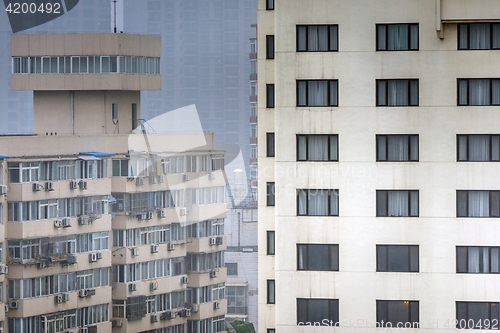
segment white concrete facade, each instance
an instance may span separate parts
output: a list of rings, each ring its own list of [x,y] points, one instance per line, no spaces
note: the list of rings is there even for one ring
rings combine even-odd
[[[499,106],[457,106],[457,78],[500,78],[500,50],[457,50],[457,22],[500,22],[500,6],[494,1],[376,0],[314,0],[274,0],[274,10],[266,10],[266,0],[259,0],[258,28],[259,96],[266,96],[266,84],[275,84],[275,108],[266,108],[266,97],[258,100],[259,137],[259,332],[275,329],[279,332],[331,332],[331,327],[297,327],[297,298],[339,299],[339,327],[336,332],[373,332],[373,327],[364,327],[376,322],[376,300],[419,300],[419,319],[422,329],[437,323],[440,332],[455,331],[456,301],[500,301],[500,280],[496,274],[457,274],[456,246],[498,246],[499,220],[494,218],[457,218],[456,190],[500,190],[499,163],[457,162],[457,134],[498,134]],[[376,79],[419,79],[419,107],[376,107]],[[376,162],[376,134],[419,134],[419,162]],[[376,246],[380,244],[419,245],[419,273],[377,272]],[[419,47],[417,51],[376,51],[376,24],[418,23]],[[338,162],[297,162],[296,134],[338,134]],[[376,217],[376,190],[419,190],[419,217]],[[297,189],[339,189],[339,217],[297,216]],[[298,243],[339,244],[339,271],[297,271],[297,247]],[[338,107],[297,107],[296,80],[316,80],[338,79]],[[338,24],[338,52],[297,52],[296,25],[329,25]],[[266,182],[276,182],[275,207],[266,207]],[[276,303],[267,305],[266,280],[276,280]],[[266,157],[266,135],[275,132],[276,157]],[[267,255],[266,231],[276,232],[276,255]],[[275,35],[275,59],[266,59],[266,35]]]

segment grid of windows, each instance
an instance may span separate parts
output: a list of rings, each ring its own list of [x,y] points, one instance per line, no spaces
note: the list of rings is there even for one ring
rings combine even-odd
[[[419,50],[419,24],[376,24],[377,36],[377,51],[396,51]]]
[[[297,52],[319,52],[338,51],[338,25],[297,25]]]

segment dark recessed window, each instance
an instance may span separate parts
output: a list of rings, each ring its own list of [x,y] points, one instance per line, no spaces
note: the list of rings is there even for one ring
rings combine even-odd
[[[339,322],[339,304],[338,299],[307,299],[297,298],[297,325],[304,325],[319,326],[327,320],[329,326],[338,326]]]
[[[376,216],[383,217],[419,217],[419,190],[376,190],[377,212]]]
[[[457,217],[500,217],[500,191],[489,191],[473,190],[471,191],[457,190]]]
[[[477,50],[496,49],[500,49],[500,23],[465,23],[461,24],[458,24],[458,50]]]
[[[496,161],[500,161],[500,135],[457,135],[457,161],[479,162]]]
[[[297,52],[323,52],[338,51],[338,25],[297,25]]]
[[[377,145],[377,161],[386,161],[390,162],[405,161],[419,161],[419,139],[418,135],[376,135]]]
[[[481,106],[500,105],[500,79],[457,79],[458,90],[457,105],[460,106]]]
[[[499,310],[500,306],[500,302],[456,302],[457,329],[490,329],[499,330],[499,322],[500,314]]]
[[[275,91],[274,84],[267,84],[266,87],[266,107],[269,108],[274,108],[275,102]]]
[[[227,269],[227,275],[238,275],[238,264],[236,263],[227,263],[226,261],[225,266]]]
[[[484,273],[499,274],[500,255],[499,257],[500,247],[460,246],[456,246],[457,266],[457,273]]]
[[[338,161],[338,135],[318,135],[297,135],[297,161]]]
[[[339,216],[339,208],[338,189],[297,189],[297,216]]]
[[[267,329],[267,333],[275,333],[275,329]]]
[[[376,81],[377,91],[377,100],[376,102],[377,106],[388,106],[392,107],[405,106],[419,106],[419,79],[391,79],[389,80],[381,79]]]
[[[266,0],[266,10],[274,10],[274,0]]]
[[[312,107],[333,106],[338,106],[338,80],[297,80],[297,106],[308,106]]]
[[[266,156],[269,157],[274,157],[275,155],[275,133],[266,133]]]
[[[377,34],[377,51],[396,51],[419,50],[419,24],[376,24]]]
[[[267,280],[267,304],[275,304],[275,280]]]
[[[377,327],[386,328],[395,328],[399,327],[404,328],[419,328],[419,301],[397,300],[376,300],[377,322]]]
[[[267,231],[267,254],[270,255],[274,255],[275,253],[275,231]]]
[[[275,46],[274,41],[274,35],[267,35],[266,38],[266,59],[274,59],[274,50]]]
[[[274,206],[275,204],[275,183],[273,182],[267,182],[266,186],[267,194],[266,192],[267,198],[267,206]]]
[[[339,271],[339,248],[338,244],[297,244],[297,270],[318,271]]]
[[[376,245],[377,259],[377,272],[419,272],[419,245]]]

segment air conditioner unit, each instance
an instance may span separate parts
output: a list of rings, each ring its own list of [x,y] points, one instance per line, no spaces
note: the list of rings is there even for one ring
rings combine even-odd
[[[152,291],[157,289],[158,287],[158,282],[156,281],[152,281],[154,282],[150,282],[150,290]]]
[[[158,251],[158,245],[154,244],[152,245],[151,246],[151,253],[157,253]]]
[[[89,333],[89,331],[87,327],[81,327],[79,331],[79,333]]]
[[[43,261],[42,262],[38,262],[37,267],[39,269],[43,269],[47,267],[47,263]]]
[[[86,289],[87,296],[95,296],[96,294],[96,289]]]
[[[209,245],[216,245],[216,239],[215,237],[211,237],[209,240]]]
[[[137,289],[136,284],[134,283],[130,283],[129,286],[129,291],[136,291]]]
[[[33,183],[32,188],[33,191],[40,191],[42,187],[41,184],[37,183]]]
[[[122,320],[112,320],[112,327],[122,327],[123,325],[123,324]]]
[[[164,183],[164,176],[163,175],[159,175],[158,178],[158,183]]]
[[[159,210],[158,213],[158,218],[165,218],[166,214],[165,215],[165,210],[161,209],[163,210]]]
[[[179,215],[182,216],[186,216],[187,214],[187,208],[185,207],[181,207],[179,210]]]
[[[217,301],[213,303],[213,307],[215,311],[216,310],[220,309],[220,302],[217,302]]]
[[[216,239],[216,245],[222,245],[223,243],[223,236],[217,236]]]
[[[209,180],[214,180],[215,178],[215,173],[211,172],[207,175],[209,175]]]
[[[180,279],[180,284],[188,284],[188,276],[181,276]]]
[[[73,180],[74,181],[70,181],[70,189],[77,189],[78,187],[78,182]]]
[[[63,302],[63,298],[62,295],[55,295],[55,303],[58,304]]]
[[[49,181],[51,182],[46,182],[45,185],[45,191],[54,191],[54,186],[53,182]]]
[[[144,184],[144,180],[143,177],[137,177],[136,180],[136,185],[140,186]]]
[[[62,226],[62,221],[60,220],[54,220],[54,221],[53,223],[55,228],[61,228]]]
[[[96,253],[98,261],[100,259],[102,259],[102,252],[98,252]]]
[[[4,264],[0,265],[0,274],[8,274],[8,266],[6,265],[2,265]]]
[[[158,320],[158,315],[156,314],[152,314],[150,318],[150,322],[153,323],[157,322]]]
[[[137,216],[136,216],[138,220],[146,220],[147,216],[147,214],[148,213],[145,212],[137,214]]]
[[[0,185],[0,195],[4,195],[7,194],[7,186],[5,185]]]
[[[181,310],[180,310],[178,314],[179,314],[180,317],[187,317],[191,315],[191,311],[188,309],[183,309]]]
[[[6,302],[5,304],[5,313],[8,313],[9,311],[9,306]]]
[[[176,312],[172,311],[165,311],[167,312],[163,312],[160,316],[160,320],[165,320],[174,319],[176,316]]]
[[[137,248],[132,248],[131,251],[132,256],[138,256],[139,254],[139,249]]]
[[[173,243],[168,243],[167,248],[168,251],[172,251],[175,250],[175,244]]]
[[[80,180],[82,181],[79,182],[79,186],[80,190],[87,190],[87,181]]]
[[[150,211],[148,213],[147,211],[146,218],[146,219],[150,220],[152,219],[154,214],[152,213],[154,212]]]
[[[217,276],[217,271],[215,270],[211,270],[210,273],[210,278],[216,278]]]
[[[69,301],[70,295],[69,293],[63,293],[61,294],[62,298],[62,301],[65,302]]]
[[[199,310],[199,304],[193,303],[187,303],[186,306],[192,311],[190,312],[197,313]]]
[[[151,184],[155,184],[157,183],[157,179],[156,176],[149,176],[149,183]]]
[[[10,310],[11,309],[18,309],[19,305],[19,301],[16,299],[10,299],[8,305]]]
[[[183,181],[185,182],[189,181],[190,178],[188,174],[183,174]]]
[[[73,264],[77,263],[77,259],[78,257],[76,255],[72,254],[67,254],[66,260],[68,264]]]
[[[89,256],[89,262],[96,262],[97,260],[97,253],[90,253]]]
[[[79,225],[84,225],[88,224],[88,221],[89,219],[87,215],[82,215],[78,217],[78,221]]]
[[[87,290],[83,289],[78,291],[78,296],[81,298],[87,297]]]
[[[62,219],[62,227],[71,227],[71,218],[67,217],[63,218]]]

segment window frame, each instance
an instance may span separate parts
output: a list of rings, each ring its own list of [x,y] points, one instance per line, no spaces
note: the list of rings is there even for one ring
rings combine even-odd
[[[500,212],[498,216],[497,215],[493,216],[491,212],[492,210],[492,204],[491,206],[492,199],[491,194],[493,193],[497,193],[497,194],[500,198],[500,190],[456,190],[456,217],[459,218],[499,218],[500,216]],[[488,192],[488,206],[489,210],[488,212],[488,216],[469,216],[469,193],[471,192]],[[463,193],[465,192],[466,194],[466,215],[459,215],[459,193]]]
[[[417,134],[376,134],[376,161],[379,162],[419,162],[419,151],[420,147],[419,140],[419,135]],[[408,139],[408,153],[409,159],[407,160],[389,160],[388,156],[389,146],[388,148],[389,142],[388,138],[391,137],[395,137],[397,136],[406,136]],[[380,138],[385,136],[386,140],[386,159],[384,160],[379,159],[379,138]],[[416,136],[417,140],[417,159],[412,161],[411,156],[413,151],[412,150],[412,145],[411,138]]]
[[[500,27],[500,22],[470,22],[466,23],[457,23],[457,50],[462,51],[470,51],[499,50],[500,48],[500,44],[499,47],[493,47],[493,37],[494,25],[499,25]],[[470,47],[470,25],[472,24],[489,24],[490,26],[490,48],[486,48],[472,49]],[[460,26],[467,26],[467,46],[466,48],[462,48],[460,47],[461,31]]]
[[[271,207],[275,206],[276,192],[276,186],[275,182],[267,182],[266,185],[266,206]]]
[[[420,324],[419,317],[420,317],[419,310],[419,300],[376,300],[376,322],[380,324],[380,323],[384,323],[385,326],[379,326],[385,328],[392,328],[401,327],[407,328],[406,324],[411,322],[410,328],[420,328]],[[389,313],[389,307],[390,303],[397,303],[401,302],[408,305],[408,318],[404,323],[400,321],[396,318],[390,318]],[[416,303],[416,312],[417,318],[412,318],[412,304],[414,307]],[[382,318],[382,313],[378,310],[385,305],[385,312],[386,316]],[[399,322],[403,324],[403,326],[398,326]],[[391,326],[387,326],[386,323],[391,323]]]
[[[419,51],[419,47],[420,31],[419,23],[377,23],[376,26],[375,30],[376,38],[376,51],[401,52],[410,51]],[[385,26],[386,28],[386,44],[387,44],[388,36],[388,31],[387,27],[390,26],[396,26],[398,25],[407,25],[408,27],[408,44],[407,49],[399,50],[391,50],[387,49],[387,45],[385,49],[383,49],[379,48],[379,27]],[[411,45],[412,43],[411,26],[417,26],[417,48],[412,50]]]
[[[273,230],[268,230],[266,233],[266,254],[269,255],[275,255],[275,253],[276,245],[275,247],[276,242],[275,231]]]
[[[478,162],[500,162],[500,157],[498,160],[494,160],[493,157],[493,138],[496,136],[500,137],[500,134],[458,134],[456,135],[457,139],[457,162],[473,162],[471,163]],[[471,161],[470,158],[469,149],[470,145],[469,138],[474,136],[488,136],[489,142],[489,159],[487,160],[481,160],[475,161],[477,160]],[[460,139],[461,137],[465,137],[467,141],[466,144],[466,159],[460,159]],[[500,156],[500,151],[499,154]]]
[[[339,162],[339,134],[296,134],[296,158],[297,162]],[[328,146],[328,160],[312,160],[308,159],[308,152],[309,148],[308,141],[309,137],[313,136],[327,136]],[[299,146],[299,137],[306,137],[306,150],[305,154],[307,159],[300,159]],[[331,138],[336,137],[336,148],[337,158],[332,160],[331,153]]]
[[[496,327],[498,331],[498,319],[496,318],[491,319],[492,313],[491,309],[493,304],[496,309],[500,308],[500,302],[494,302],[480,301],[482,302],[474,301],[456,301],[455,303],[456,311],[457,329],[475,329],[476,324],[482,325],[483,320],[476,321],[473,317],[472,319],[468,314],[469,310],[468,305],[472,303],[488,304],[488,313],[489,318],[484,319],[489,319],[490,323],[494,320],[497,319]],[[466,305],[465,314],[467,318],[459,318],[459,305],[462,304]],[[474,323],[474,327],[470,328],[468,324],[471,319]],[[466,327],[461,327],[462,320],[464,320]],[[497,315],[499,311],[497,310]]]
[[[275,85],[273,84],[266,84],[266,108],[274,108],[275,106]]]
[[[319,80],[311,79],[301,79],[296,81],[296,107],[306,107],[310,108],[325,107],[339,107],[339,79],[317,79]],[[327,85],[328,105],[309,105],[309,82],[322,82],[326,81]],[[299,90],[299,83],[304,82],[306,83],[306,104],[301,105],[299,101],[300,97]],[[336,104],[331,99],[331,83],[336,81]]]
[[[275,57],[275,36],[273,35],[266,35],[266,59],[269,60],[273,60]]]
[[[274,10],[275,1],[273,0],[266,0],[266,10]]]
[[[297,189],[296,197],[297,195],[296,203],[297,207],[296,210],[297,216],[307,216],[322,217],[326,217],[339,216],[340,209],[339,204],[339,189]],[[309,214],[309,195],[310,191],[317,191],[319,190],[327,190],[328,192],[328,214],[326,215],[313,215]],[[307,213],[305,214],[300,214],[299,211],[299,191],[305,191],[306,193],[306,209]],[[332,198],[337,198],[337,205],[338,211],[336,215],[332,215],[331,210]]]
[[[498,104],[493,104],[493,81],[499,81],[499,85],[500,83],[500,78],[457,78],[457,106],[478,106],[482,107],[489,106],[500,106],[500,97]],[[489,104],[470,104],[470,81],[472,80],[488,80],[489,82],[489,91],[490,93]],[[461,104],[460,101],[460,82],[461,82],[466,80],[467,84],[466,92],[467,96],[467,103],[465,104]]]
[[[376,107],[419,107],[420,97],[419,78],[409,78],[407,79],[376,79]],[[402,105],[388,105],[389,95],[388,83],[396,81],[408,81],[408,104]],[[381,104],[379,96],[379,83],[382,83],[385,82],[385,92],[386,90],[385,98],[386,104]],[[411,98],[412,86],[411,82],[417,82],[417,104],[412,104]]]
[[[268,279],[267,282],[267,294],[266,298],[267,304],[275,304],[276,302],[276,289],[275,280],[273,279]]]
[[[270,132],[266,133],[266,157],[275,157],[275,133],[273,132]]]
[[[296,246],[297,271],[313,271],[320,272],[318,271],[324,272],[322,271],[329,272],[339,272],[339,244],[327,244],[305,243],[297,243]],[[329,266],[328,269],[309,269],[310,263],[310,256],[309,252],[311,246],[327,246],[328,259],[327,266]],[[300,247],[305,247],[305,260],[304,258],[306,268],[300,268],[299,265]],[[336,259],[331,257],[332,253],[335,257],[336,254]],[[332,265],[332,263],[336,263],[336,265]]]
[[[383,190],[376,190],[376,217],[384,217],[397,218],[406,217],[410,218],[419,217],[420,209],[420,203],[419,190],[409,189],[400,190],[396,189],[387,190],[381,189]],[[408,215],[402,216],[390,216],[389,213],[389,202],[388,198],[389,192],[408,192]],[[379,192],[381,195],[384,191],[386,194],[386,205],[385,209],[387,213],[387,215],[380,215],[378,209]],[[418,201],[417,214],[412,216],[411,212],[412,208],[411,203],[411,192],[416,192],[417,194]]]
[[[339,326],[339,299],[315,298],[296,298],[296,307],[297,311],[296,315],[297,321],[297,326],[309,326],[308,322],[313,326],[319,326],[314,324],[317,322],[310,321],[309,310],[307,309],[310,305],[309,302],[320,301],[328,301],[328,311],[329,315],[333,313],[334,318],[324,318],[323,320],[327,319],[329,324],[335,320],[335,324],[329,326]],[[301,307],[299,303],[304,302],[307,310],[307,314],[300,314]],[[306,317],[308,321],[298,321],[302,317]],[[331,311],[335,309],[337,311]]]
[[[500,246],[456,246],[456,273],[459,274],[500,274],[500,269],[496,272],[492,272],[492,249],[496,249],[498,252],[498,258],[497,267],[500,267]],[[483,249],[488,249],[488,257],[487,262],[489,266],[488,268],[488,272],[484,272],[484,266],[481,265],[485,262],[480,260],[480,266],[479,264],[480,272],[469,272],[469,259],[468,261],[469,254],[469,248],[479,248],[480,254]],[[460,257],[459,253],[459,249],[465,249],[465,258],[458,258]],[[464,260],[465,271],[458,270],[461,265],[459,263]],[[481,270],[482,267],[482,272]]]
[[[420,273],[420,245],[400,244],[376,244],[376,272],[385,273]],[[407,247],[408,252],[407,265],[407,270],[391,270],[389,266],[389,247]],[[385,261],[385,267],[388,269],[384,270],[380,269],[381,263],[379,263],[379,252],[382,247],[385,247],[386,254],[384,259]],[[417,261],[416,265],[418,270],[412,270],[411,268],[413,263],[411,259],[411,248],[417,249]]]
[[[300,24],[296,26],[296,52],[339,52],[339,24]],[[309,37],[309,33],[308,32],[310,27],[328,27],[328,50],[319,50],[315,51],[313,50],[309,50],[309,45],[308,41]],[[303,27],[307,28],[306,29],[306,40],[305,42],[306,46],[306,50],[299,50],[299,28]],[[335,26],[337,34],[336,47],[331,45],[331,28]]]

